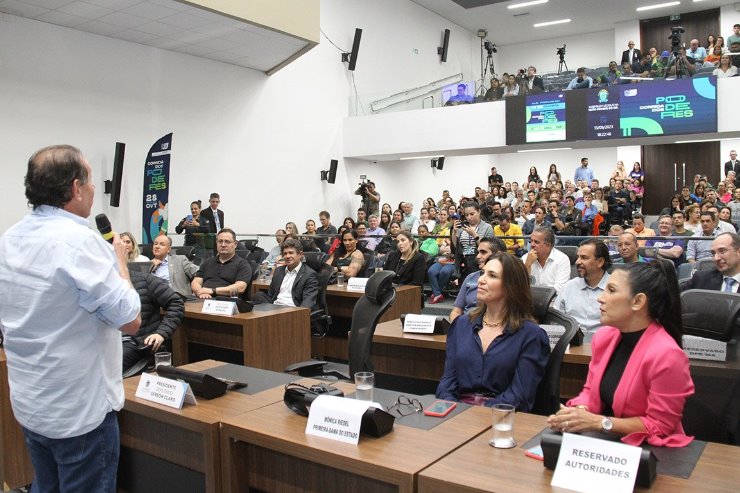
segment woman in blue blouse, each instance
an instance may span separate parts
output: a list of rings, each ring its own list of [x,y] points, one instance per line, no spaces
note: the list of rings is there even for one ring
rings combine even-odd
[[[468,314],[458,317],[450,328],[447,338],[445,369],[436,392],[438,398],[488,406],[500,403],[511,404],[521,411],[529,411],[534,404],[537,388],[544,374],[550,351],[548,336],[531,318],[532,303],[527,272],[522,262],[511,254],[496,254],[484,266],[478,284],[477,292],[478,306]]]

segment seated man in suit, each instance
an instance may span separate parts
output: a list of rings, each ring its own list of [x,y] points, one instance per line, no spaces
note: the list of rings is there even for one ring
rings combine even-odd
[[[252,279],[252,269],[247,260],[236,254],[237,243],[235,231],[225,227],[217,235],[217,246],[218,256],[207,259],[201,266],[190,284],[194,295],[204,299],[220,296],[230,296],[234,290],[240,296],[245,293]]]
[[[168,282],[174,291],[183,296],[187,296],[192,294],[191,287],[191,281],[197,272],[199,267],[182,255],[177,255],[172,253],[172,242],[171,238],[163,234],[154,239],[152,250],[153,254],[151,274]]]
[[[300,241],[289,237],[281,245],[283,257],[285,264],[275,269],[268,293],[260,292],[254,296],[254,303],[270,303],[281,305],[312,308],[316,305],[318,290],[318,277],[316,272],[301,262],[303,254],[303,248]]]
[[[122,369],[124,373],[142,358],[158,351],[165,342],[169,340],[184,318],[184,303],[178,294],[168,286],[167,282],[152,275],[131,270],[130,274],[132,286],[136,289],[141,301],[141,325],[135,336],[122,335]],[[137,349],[142,347],[147,346],[147,350]]]
[[[697,270],[684,286],[682,290],[697,289],[707,289],[728,292],[737,293],[740,285],[740,237],[735,233],[722,233],[712,240],[710,250],[717,270]]]

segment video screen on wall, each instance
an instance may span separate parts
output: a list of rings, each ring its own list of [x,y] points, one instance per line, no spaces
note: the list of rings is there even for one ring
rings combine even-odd
[[[717,101],[716,76],[705,77],[636,83],[597,88],[546,93],[522,97],[512,97],[506,99],[506,140],[508,145],[542,142],[556,142],[586,140],[601,140],[666,135],[674,135],[717,132]]]
[[[645,83],[621,85],[589,91],[587,102],[588,125],[586,138],[596,140],[613,138],[684,134],[702,132],[717,132],[716,78],[712,77],[679,79],[658,84]]]
[[[526,96],[525,118],[526,124],[526,143],[543,142],[562,141],[566,140],[566,100],[564,92],[552,92]]]

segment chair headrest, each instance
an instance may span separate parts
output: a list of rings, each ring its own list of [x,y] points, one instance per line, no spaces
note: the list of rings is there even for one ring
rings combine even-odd
[[[391,271],[381,271],[373,274],[369,279],[366,285],[365,291],[365,295],[372,303],[380,304],[387,293],[393,289],[392,281],[395,276],[395,272]]]

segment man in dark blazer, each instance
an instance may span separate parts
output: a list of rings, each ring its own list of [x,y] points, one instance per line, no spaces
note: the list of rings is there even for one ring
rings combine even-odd
[[[735,178],[734,183],[736,187],[740,186],[740,162],[737,158],[737,154],[736,150],[730,150],[730,160],[724,164],[724,173],[727,178],[729,171],[735,171]]]
[[[225,227],[224,220],[224,215],[223,211],[217,209],[220,203],[220,197],[218,193],[211,193],[209,200],[209,207],[201,211],[201,215],[209,220],[209,233],[216,234]]]
[[[740,286],[740,237],[734,233],[722,233],[711,242],[711,249],[716,269],[708,270],[697,270],[681,290],[698,289],[705,289],[737,293]]]
[[[631,65],[641,61],[641,57],[642,59],[641,51],[635,47],[634,41],[628,41],[628,50],[623,51],[622,55],[621,64],[622,66],[626,61]]]
[[[531,94],[535,93],[544,92],[544,85],[543,81],[541,77],[537,75],[537,69],[533,66],[529,66],[527,70],[527,74],[523,79],[523,83],[526,88],[527,94]]]
[[[285,265],[275,268],[269,289],[267,293],[262,292],[255,294],[253,303],[269,303],[281,305],[312,308],[316,305],[318,292],[318,277],[316,272],[301,262],[303,251],[302,243],[298,239],[288,238],[281,245],[282,255]]]

